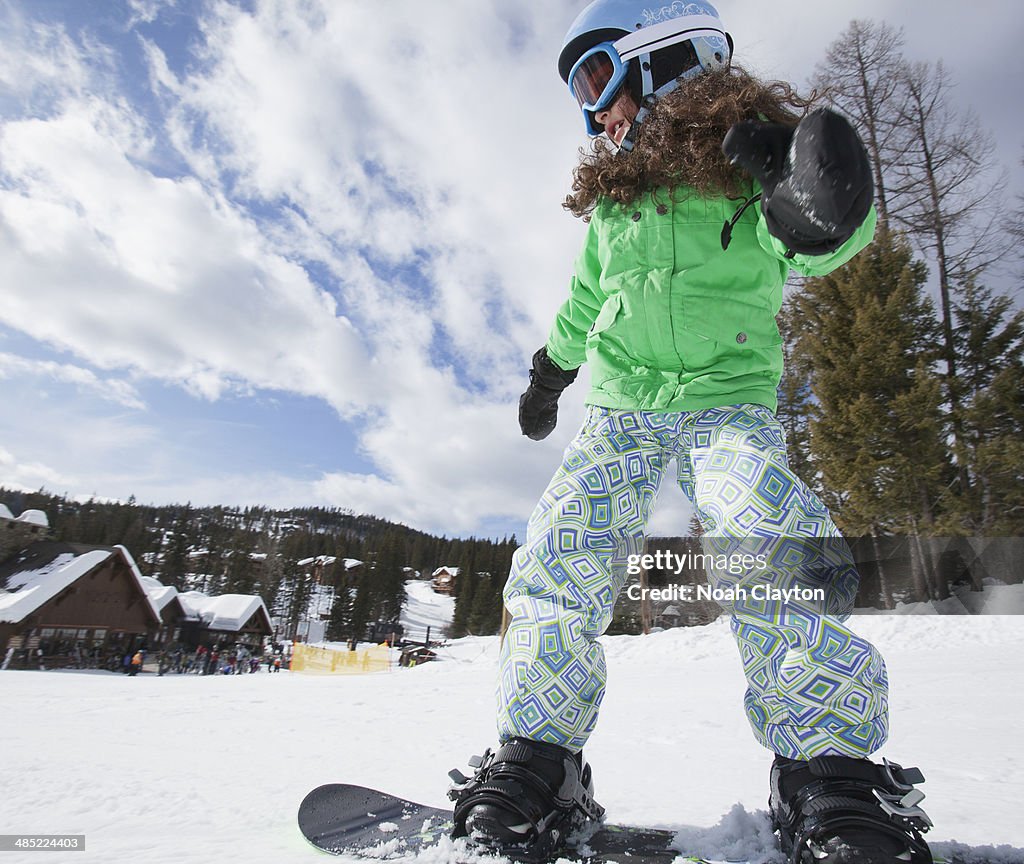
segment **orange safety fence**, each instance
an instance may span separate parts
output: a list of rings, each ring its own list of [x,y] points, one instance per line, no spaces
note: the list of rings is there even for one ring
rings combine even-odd
[[[294,645],[290,668],[294,672],[317,674],[362,674],[374,672],[387,671],[391,666],[390,650],[386,643],[355,651],[327,649],[303,644]]]

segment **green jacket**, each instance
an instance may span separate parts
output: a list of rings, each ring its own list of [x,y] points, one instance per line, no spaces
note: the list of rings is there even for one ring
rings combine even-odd
[[[810,276],[823,275],[844,264],[872,240],[876,219],[874,208],[854,235],[834,253],[818,256],[796,255],[788,259],[786,245],[770,234],[758,204],[748,208],[735,225],[728,249],[722,250],[722,230],[744,201],[723,198],[703,199],[679,189],[674,203],[666,190],[660,190],[625,208],[602,199],[592,216],[582,252],[576,263],[569,296],[559,311],[546,344],[548,356],[562,369],[575,369],[587,361],[592,376],[588,404],[626,410],[689,411],[742,403],[758,403],[775,410],[783,362],[782,343],[776,322],[789,269]]]

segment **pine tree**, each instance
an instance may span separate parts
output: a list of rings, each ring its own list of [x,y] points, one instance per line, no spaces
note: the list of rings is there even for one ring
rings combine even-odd
[[[334,597],[326,632],[327,639],[333,641],[347,641],[354,636],[355,587],[353,578],[342,562],[343,556],[339,550],[334,581]]]
[[[455,609],[452,624],[450,628],[452,637],[458,638],[469,633],[469,620],[472,607],[474,593],[477,584],[476,573],[476,544],[475,539],[462,543],[462,551],[458,559],[458,565],[459,571],[455,580]]]
[[[166,542],[166,547],[161,566],[161,579],[163,584],[171,586],[180,591],[186,590],[186,574],[188,570],[188,553],[190,546],[189,534],[190,528],[190,509],[187,505],[176,514]]]
[[[381,537],[374,573],[375,593],[377,597],[377,617],[384,622],[393,622],[398,620],[405,597],[404,585],[405,571],[404,545],[395,532],[388,532]]]
[[[475,587],[472,608],[468,617],[468,631],[475,635],[490,635],[496,633],[500,623],[500,592],[496,590],[492,575],[484,573],[479,576]]]
[[[236,530],[229,540],[224,555],[225,561],[222,588],[223,593],[246,594],[254,593],[256,581],[255,567],[251,554],[254,550],[254,537],[244,530]]]
[[[778,390],[778,404],[776,415],[786,434],[788,464],[792,471],[813,489],[820,491],[820,480],[812,465],[810,457],[810,419],[814,403],[811,387],[812,370],[808,369],[808,357],[795,349],[800,332],[795,299],[792,295],[784,304],[777,320],[783,341],[784,363],[782,376]]]
[[[872,245],[846,266],[826,276],[808,280],[794,301],[800,334],[796,341],[796,352],[812,371],[812,390],[815,398],[810,443],[814,466],[821,475],[824,496],[841,528],[854,535],[906,532],[935,525],[939,517],[938,505],[952,468],[945,444],[941,381],[931,369],[936,359],[937,332],[932,305],[921,289],[927,275],[923,264],[914,261],[908,245],[883,230]]]
[[[372,598],[370,588],[372,581],[372,572],[366,567],[361,567],[355,581],[351,617],[351,638],[362,641],[365,637],[368,624],[372,621]]]
[[[960,425],[964,432],[964,463],[971,480],[970,493],[961,499],[960,522],[970,534],[1024,534],[1024,312],[1013,311],[1013,300],[968,280],[960,293],[960,300],[954,305],[956,346],[959,359],[959,376],[954,383],[959,392]]]

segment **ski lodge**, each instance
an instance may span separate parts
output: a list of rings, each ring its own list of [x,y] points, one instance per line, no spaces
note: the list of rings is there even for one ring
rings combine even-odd
[[[64,666],[99,658],[120,657],[141,647],[161,628],[161,617],[143,588],[135,562],[124,547],[91,547],[43,540],[33,543],[0,566],[0,651],[7,666]]]
[[[459,573],[460,568],[444,566],[438,568],[433,572],[431,577],[433,590],[438,593],[449,595],[454,595],[455,591],[455,583]]]
[[[259,649],[264,638],[274,635],[269,613],[261,597],[231,594],[212,598],[197,591],[181,593],[155,579],[142,576],[129,551],[124,546],[102,547],[58,542],[46,539],[49,521],[41,511],[27,511],[16,519],[4,505],[0,505],[0,662],[6,668],[53,668],[70,666],[118,670],[125,655],[144,648],[150,651],[177,646],[190,650],[199,645]]]
[[[173,599],[164,606],[162,644],[180,644],[193,649],[201,644],[206,646],[243,645],[252,652],[260,651],[264,638],[273,635],[274,631],[267,608],[260,596],[252,595],[228,594],[212,597],[197,591],[179,593],[172,587],[164,586],[152,577],[142,577],[150,596],[174,592]]]

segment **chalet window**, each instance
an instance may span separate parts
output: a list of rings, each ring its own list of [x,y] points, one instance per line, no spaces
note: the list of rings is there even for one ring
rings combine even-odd
[[[38,636],[43,639],[48,639],[53,638],[55,632],[55,628],[42,628]]]
[[[93,631],[93,644],[97,646],[102,645],[106,637],[107,630],[103,629],[97,629]]]

